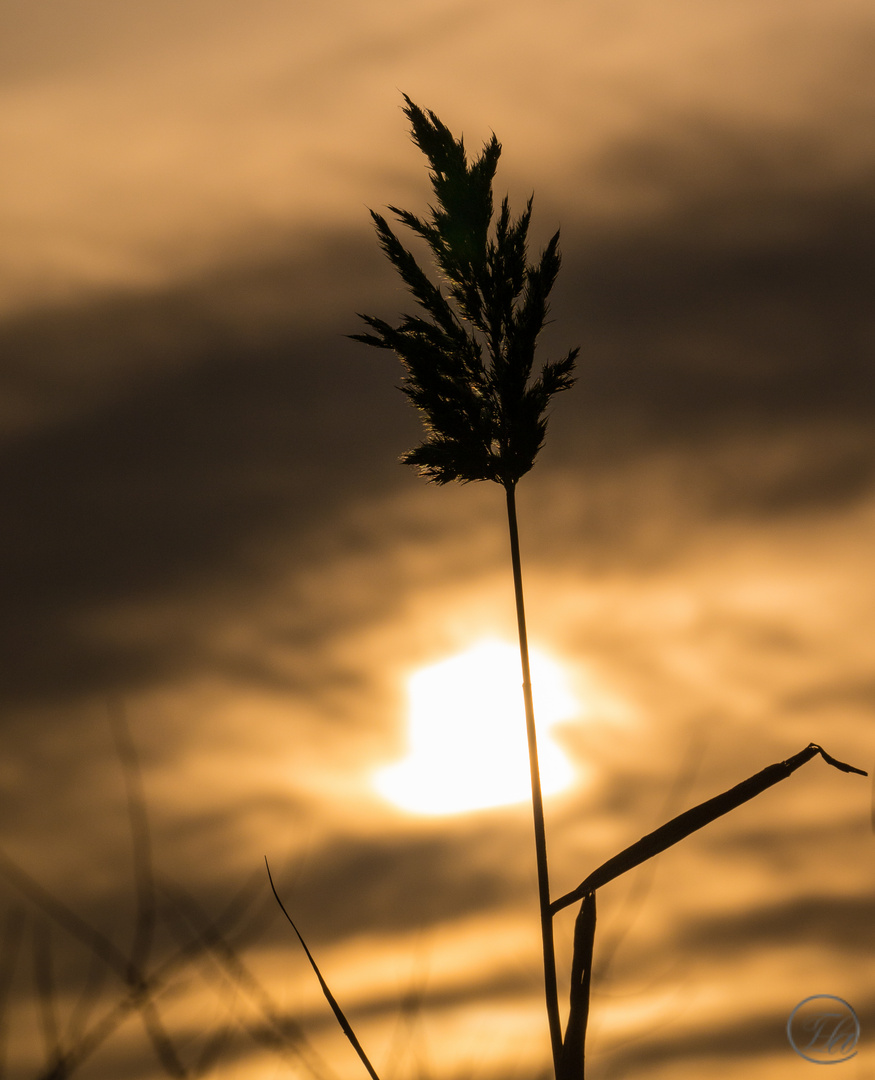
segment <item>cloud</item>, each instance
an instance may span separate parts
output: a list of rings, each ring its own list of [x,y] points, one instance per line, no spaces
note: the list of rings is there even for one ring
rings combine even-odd
[[[568,217],[576,207],[615,220],[663,198],[658,176],[627,148],[624,161],[612,147],[663,140],[682,159],[691,130],[711,127],[719,140],[735,131],[774,143],[809,183],[871,167],[867,121],[871,104],[866,43],[872,35],[871,11],[859,0],[787,11],[734,5],[706,10],[688,0],[678,0],[655,13],[638,0],[616,8],[580,9],[557,0],[536,16],[526,4],[423,4],[417,9],[389,0],[360,9],[339,3],[304,12],[267,0],[246,13],[208,3],[139,9],[84,0],[64,0],[47,23],[37,10],[16,4],[5,46],[6,87],[0,88],[0,125],[7,151],[2,278],[7,311],[114,287],[160,287],[247,250],[262,248],[278,230],[301,238],[355,222],[363,202],[396,201],[421,187],[421,166],[402,134],[398,87],[439,112],[475,146],[494,127],[506,145],[502,183],[524,195],[533,187]],[[761,160],[743,156],[733,167],[759,171]]]
[[[799,8],[547,4],[402,7],[387,1],[335,19],[348,5],[296,12],[266,0],[244,14],[208,6],[59,4],[56,23],[41,26],[38,5],[20,5],[0,102],[0,123],[12,149],[0,384],[3,601],[4,845],[104,926],[133,917],[122,787],[102,725],[107,693],[123,697],[142,753],[158,862],[215,911],[266,849],[275,855],[302,919],[378,1034],[393,1008],[382,959],[406,956],[421,925],[437,945],[431,1028],[461,1046],[469,1019],[502,1007],[521,1033],[539,1006],[536,964],[515,952],[533,877],[524,813],[433,825],[395,815],[368,789],[369,770],[394,759],[403,741],[405,675],[513,622],[500,491],[428,489],[395,462],[419,437],[419,422],[395,388],[402,370],[344,340],[362,310],[391,317],[406,305],[371,236],[365,204],[426,202],[425,174],[402,126],[398,87],[463,130],[472,149],[494,127],[506,146],[500,176],[517,202],[535,187],[535,226],[546,236],[561,223],[564,258],[544,353],[583,343],[579,385],[556,403],[544,454],[520,493],[531,634],[575,673],[591,717],[565,731],[568,752],[595,770],[596,782],[551,808],[557,880],[570,879],[655,824],[686,741],[699,732],[705,749],[686,790],[695,802],[815,738],[863,768],[871,763],[869,541],[873,501],[871,318],[872,143],[868,136],[870,6],[858,0]],[[604,995],[593,1006],[605,1024],[606,1068],[645,1074],[655,1055],[697,1074],[779,1050],[797,933],[815,925],[828,944],[812,972],[833,978],[860,919],[859,787],[836,796],[815,771],[774,803],[774,817],[738,820],[683,852],[657,880],[611,974],[626,1003],[676,955],[678,987],[702,986],[707,999],[687,1023],[653,1035]],[[287,928],[266,916],[262,942],[245,946],[271,986],[289,978]],[[304,965],[288,990],[300,1017],[322,1032]],[[838,885],[828,905],[812,887],[827,863]],[[753,984],[760,995],[748,1016],[734,998]],[[604,898],[605,923],[621,909],[621,890]],[[107,1075],[121,1075],[124,1051],[101,1060]],[[792,960],[787,979],[766,969],[775,956]],[[123,1067],[144,1074],[139,1043]]]
[[[8,515],[2,541],[4,558],[17,572],[6,584],[5,617],[17,660],[6,670],[7,693],[25,694],[168,672],[202,655],[202,615],[222,604],[245,610],[301,555],[315,530],[329,536],[350,503],[416,488],[394,462],[417,438],[418,421],[392,386],[402,375],[394,360],[365,357],[341,335],[355,327],[354,311],[399,306],[367,276],[380,257],[355,236],[297,258],[227,268],[180,288],[131,294],[8,320],[4,327],[6,402],[18,401],[1,455],[3,496]],[[654,522],[741,516],[752,520],[837,511],[866,499],[872,488],[871,366],[868,362],[869,284],[861,254],[870,199],[862,188],[799,196],[791,214],[781,192],[754,188],[691,195],[648,224],[600,236],[587,248],[575,227],[565,239],[566,260],[553,308],[558,321],[544,344],[548,353],[582,340],[579,387],[557,403],[540,475],[558,474],[586,493],[590,509],[626,506],[623,551]],[[323,284],[313,307],[324,314],[324,328],[299,324],[311,287]],[[126,605],[141,633],[135,647],[114,614]],[[744,224],[736,232],[708,226],[727,212]],[[758,228],[771,205],[783,223],[776,231]],[[593,519],[586,543],[595,546],[604,526]],[[380,530],[369,530],[367,545],[387,540]]]

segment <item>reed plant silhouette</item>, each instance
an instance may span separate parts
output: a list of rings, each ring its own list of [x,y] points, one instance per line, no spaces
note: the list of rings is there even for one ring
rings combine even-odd
[[[558,1003],[545,826],[531,681],[515,492],[520,478],[531,470],[545,439],[548,406],[554,394],[571,389],[578,348],[571,349],[560,361],[545,363],[533,379],[536,345],[547,318],[549,297],[560,268],[559,235],[556,231],[535,263],[528,263],[528,233],[532,212],[532,198],[519,218],[513,219],[506,196],[494,221],[493,183],[502,147],[494,135],[470,165],[462,138],[457,140],[433,112],[420,109],[405,95],[405,113],[411,123],[413,140],[428,160],[435,201],[427,221],[399,207],[388,207],[400,222],[427,243],[442,280],[436,286],[395,234],[382,214],[371,212],[381,246],[423,312],[405,316],[397,328],[370,314],[361,316],[372,332],[350,335],[360,342],[396,353],[407,370],[402,389],[423,419],[427,439],[401,459],[433,483],[493,481],[505,489],[530,769],[546,1002],[554,1060],[558,1062],[562,1041]]]
[[[536,345],[548,315],[548,299],[560,268],[559,233],[554,234],[536,262],[528,263],[527,242],[533,199],[515,220],[505,197],[496,218],[492,187],[502,147],[494,134],[470,164],[462,138],[457,140],[433,112],[423,110],[403,95],[414,142],[427,158],[435,201],[426,220],[398,207],[388,207],[398,222],[426,243],[439,277],[436,284],[379,213],[370,211],[381,247],[416,301],[420,313],[404,315],[397,326],[371,315],[361,315],[369,332],[350,335],[356,341],[395,353],[406,369],[401,389],[422,416],[426,438],[400,459],[433,483],[493,481],[505,490],[530,767],[547,1018],[556,1080],[583,1080],[598,888],[649,859],[783,779],[817,754],[842,772],[866,773],[836,760],[813,743],[789,759],[770,766],[727,791],[672,819],[592,872],[573,890],[551,902],[545,826],[532,696],[515,493],[519,479],[531,470],[545,438],[550,398],[572,387],[578,350],[572,348],[560,361],[544,363],[534,376]],[[552,917],[577,900],[582,905],[575,925],[568,1020],[563,1037],[559,1010]]]
[[[407,370],[402,389],[425,421],[426,439],[402,458],[433,483],[493,481],[505,491],[530,768],[547,1018],[556,1080],[583,1080],[598,889],[783,780],[817,755],[842,772],[867,774],[830,756],[815,743],[667,822],[587,874],[575,888],[551,900],[529,664],[515,493],[519,480],[531,470],[545,439],[548,406],[553,396],[572,387],[577,350],[535,369],[535,347],[548,315],[548,300],[561,265],[557,232],[534,263],[528,262],[527,241],[533,202],[514,220],[505,198],[496,217],[492,189],[501,147],[494,135],[470,165],[464,147],[432,112],[425,112],[404,97],[414,141],[428,159],[436,202],[427,220],[391,207],[398,220],[426,243],[441,277],[435,285],[380,214],[372,214],[381,246],[422,310],[394,327],[375,316],[362,316],[370,329],[354,339],[396,353]],[[256,882],[248,883],[216,918],[209,917],[186,891],[157,872],[145,796],[136,752],[120,705],[112,707],[109,719],[126,792],[136,897],[130,946],[123,948],[0,850],[0,876],[19,893],[0,930],[0,1078],[9,1026],[9,1007],[24,959],[27,927],[32,945],[30,978],[44,1049],[34,1080],[69,1080],[86,1065],[129,1018],[137,1015],[162,1071],[172,1077],[203,1077],[240,1036],[321,1080],[332,1076],[297,1024],[272,999],[238,955],[242,922],[251,919]],[[167,1022],[164,997],[199,965],[209,966],[211,985],[228,1006],[221,1022],[194,1043]],[[558,912],[578,902],[567,1022],[563,1034],[558,1000],[552,920]],[[54,949],[60,935],[84,949],[89,964],[78,999],[61,1008]],[[333,1012],[372,1080],[379,1077],[275,889],[274,896],[297,934]]]

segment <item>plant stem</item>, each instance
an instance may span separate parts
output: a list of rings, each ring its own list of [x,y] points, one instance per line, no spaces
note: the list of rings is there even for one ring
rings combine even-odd
[[[569,1016],[563,1046],[560,1070],[557,1080],[584,1080],[585,1070],[585,1044],[588,1019],[596,922],[596,909],[595,892],[585,894],[575,926],[571,979]]]
[[[554,1072],[558,1074],[562,1045],[562,1039],[559,1009],[549,884],[545,826],[535,725],[527,638],[514,484],[509,482],[505,487],[521,661],[532,794],[532,801],[538,881],[546,1002],[554,1066]]]

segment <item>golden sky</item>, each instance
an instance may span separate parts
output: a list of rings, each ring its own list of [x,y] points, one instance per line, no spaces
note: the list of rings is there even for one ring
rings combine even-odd
[[[396,463],[419,438],[419,422],[397,390],[400,366],[347,340],[360,310],[391,318],[407,304],[377,248],[366,208],[425,208],[428,180],[400,110],[402,91],[440,116],[474,153],[493,130],[504,145],[497,185],[517,209],[534,189],[536,244],[561,226],[563,261],[543,355],[582,344],[578,386],[556,401],[545,450],[518,493],[531,641],[562,669],[577,710],[552,728],[577,781],[546,802],[554,893],[570,890],[595,866],[672,815],[814,742],[872,773],[875,475],[872,352],[875,13],[869,0],[692,2],[377,2],[0,0],[0,489],[3,511],[1,851],[127,955],[139,910],[124,786],[108,718],[122,708],[141,761],[159,900],[153,969],[215,919],[253,980],[206,952],[171,969],[156,1012],[189,1076],[357,1078],[362,1075],[266,885],[262,859],[268,855],[282,894],[384,1080],[520,1080],[547,1076],[530,815],[525,803],[445,816],[416,816],[385,802],[372,780],[408,747],[409,678],[490,638],[513,643],[515,628],[502,492],[488,485],[436,490]],[[588,1078],[792,1080],[810,1067],[787,1044],[786,1019],[804,997],[833,993],[855,1006],[864,1036],[843,1077],[874,1077],[873,783],[813,761],[781,785],[601,892]],[[0,888],[0,1010],[8,1076],[37,1080],[56,1044],[75,1049],[125,989],[48,901],[8,871]],[[81,1080],[157,1079],[173,1067],[154,1050],[166,1045],[135,1010],[81,1064]],[[219,915],[250,879],[256,898],[232,927]],[[556,918],[564,995],[573,915]],[[279,1016],[289,1024],[282,1053],[263,1036]],[[198,1054],[215,1034],[215,1060],[197,1073]]]

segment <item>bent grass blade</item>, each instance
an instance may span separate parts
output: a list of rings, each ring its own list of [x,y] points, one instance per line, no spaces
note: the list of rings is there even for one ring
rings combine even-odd
[[[554,914],[580,899],[582,903],[576,922],[573,949],[569,1018],[557,1072],[557,1080],[585,1080],[585,1040],[588,1017],[596,916],[595,893],[598,888],[636,867],[781,781],[819,753],[828,764],[844,772],[867,776],[865,771],[835,759],[816,743],[811,744],[789,759],[769,766],[730,789],[677,816],[598,867],[575,889],[553,902],[550,910]]]
[[[373,1080],[380,1080],[340,1006],[331,992],[317,964],[296,925],[289,914],[278,894],[271,875],[267,857],[265,863],[273,895],[300,942],[315,974],[325,997],[333,1011],[336,1018],[341,1028]]]
[[[554,914],[688,836],[784,779],[806,762],[819,753],[828,764],[842,771],[867,776],[867,772],[841,762],[827,754],[819,745],[813,743],[789,759],[769,766],[743,782],[683,813],[644,837],[604,863],[584,879],[577,888],[551,903],[551,910]]]

